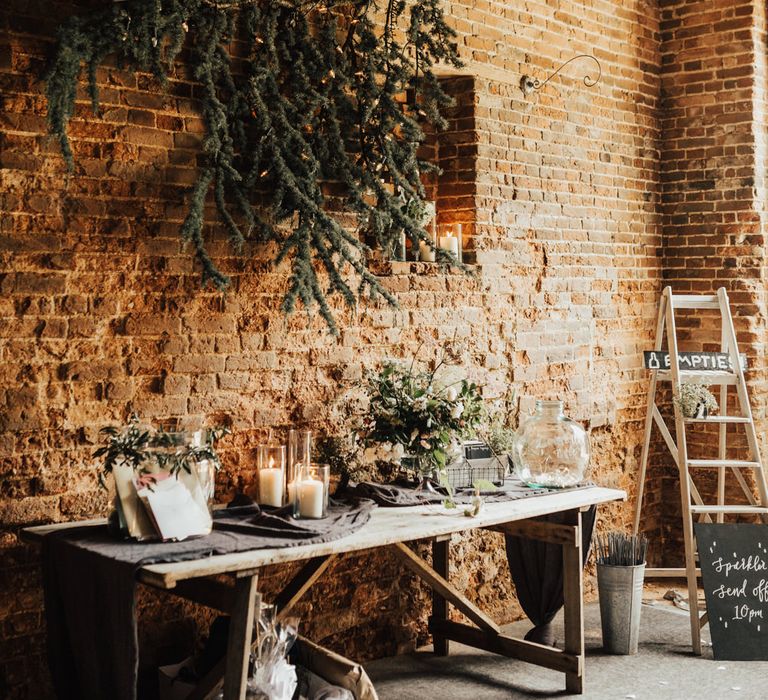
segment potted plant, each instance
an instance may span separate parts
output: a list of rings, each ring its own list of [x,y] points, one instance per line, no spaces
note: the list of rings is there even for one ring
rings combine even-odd
[[[718,404],[714,396],[704,384],[695,382],[687,382],[680,385],[679,394],[675,396],[674,400],[681,410],[684,416],[688,418],[704,418],[718,410]]]

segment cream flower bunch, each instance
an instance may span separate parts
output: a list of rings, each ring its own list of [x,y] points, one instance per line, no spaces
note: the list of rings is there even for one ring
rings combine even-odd
[[[674,401],[680,408],[684,416],[691,418],[697,417],[701,406],[708,413],[712,413],[718,410],[718,404],[715,397],[704,384],[696,382],[687,382],[681,384],[679,394],[674,397]]]
[[[415,458],[419,471],[426,475],[443,473],[453,454],[459,437],[475,428],[480,421],[482,401],[478,387],[465,378],[448,386],[440,386],[435,377],[436,371],[428,372],[414,370],[413,365],[408,369],[389,363],[379,372],[369,377],[370,415],[360,433],[365,447],[364,458],[366,462],[380,461],[398,463],[406,456]]]

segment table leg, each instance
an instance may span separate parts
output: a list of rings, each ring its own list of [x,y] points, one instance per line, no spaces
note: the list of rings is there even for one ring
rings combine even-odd
[[[247,574],[237,579],[234,594],[234,602],[231,613],[224,681],[224,700],[245,700],[248,670],[252,639],[252,634],[255,616],[259,614],[260,599],[257,595],[258,574]]]
[[[563,560],[564,576],[563,580],[564,604],[564,623],[565,629],[564,652],[577,656],[579,660],[577,672],[566,672],[566,688],[568,692],[580,694],[584,692],[584,659],[585,655],[583,595],[582,532],[581,511],[573,511],[569,513],[568,524],[576,525],[576,534],[575,543],[563,544]]]
[[[436,538],[432,544],[432,552],[433,558],[432,567],[434,571],[448,581],[449,575],[449,555],[450,537],[446,538]],[[432,593],[432,618],[437,621],[444,621],[448,619],[448,601],[433,588]],[[449,640],[433,632],[433,643],[434,653],[439,656],[446,656],[449,652]]]

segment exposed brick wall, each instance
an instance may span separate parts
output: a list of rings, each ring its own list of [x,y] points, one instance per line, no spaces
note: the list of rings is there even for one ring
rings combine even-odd
[[[91,455],[99,426],[122,420],[129,404],[148,418],[231,419],[234,428],[216,493],[221,500],[253,480],[254,448],[268,429],[299,421],[323,431],[347,426],[362,369],[388,356],[433,355],[439,342],[455,336],[468,342],[463,362],[491,401],[514,387],[526,407],[533,396],[561,396],[573,417],[591,422],[594,478],[635,492],[646,385],[638,354],[650,341],[661,275],[659,186],[659,29],[656,3],[639,3],[633,11],[608,1],[550,3],[545,0],[448,4],[469,75],[450,81],[458,100],[450,131],[439,140],[439,158],[447,170],[436,190],[442,213],[464,221],[477,262],[475,280],[417,264],[393,264],[382,280],[398,296],[400,310],[364,305],[355,313],[338,308],[341,337],[328,337],[322,323],[300,312],[286,320],[278,310],[287,273],[268,267],[269,251],[257,249],[245,263],[217,239],[211,250],[234,280],[227,296],[200,291],[196,269],[177,239],[203,127],[193,104],[194,87],[179,73],[164,93],[147,75],[101,70],[103,114],[95,119],[83,101],[71,126],[77,171],[68,177],[56,145],[45,132],[45,105],[37,79],[57,21],[81,4],[9,0],[0,12],[0,89],[3,95],[0,135],[0,466],[2,489],[0,496],[0,689],[15,698],[48,697],[37,552],[18,543],[17,531],[26,524],[83,518],[104,512],[106,500],[97,483]],[[385,555],[344,558],[304,605],[311,635],[361,660],[406,649],[425,640],[426,592]],[[517,614],[498,535],[470,535],[456,543],[456,581],[488,611],[505,621]],[[190,647],[204,615],[186,604],[160,606],[155,594],[141,593],[143,660],[152,664]],[[573,63],[540,92],[524,99],[517,85],[522,72],[542,78],[574,54],[593,51],[603,63],[603,80],[590,90],[580,80],[591,64]],[[632,519],[629,506],[616,505],[604,510],[604,520],[621,527]],[[653,488],[649,502],[652,522],[658,523],[659,489]],[[285,569],[267,574],[272,589],[289,574]]]
[[[712,293],[723,285],[728,291],[741,351],[748,354],[750,369],[747,379],[762,451],[765,456],[766,400],[765,332],[766,308],[765,270],[766,266],[765,106],[766,74],[765,3],[748,0],[729,2],[703,0],[692,2],[661,2],[662,74],[661,126],[662,133],[663,253],[665,283],[682,293]],[[662,448],[664,509],[664,550],[668,565],[679,564],[681,551],[680,500],[676,468]],[[717,313],[688,311],[676,315],[682,349],[719,349],[720,331]],[[692,458],[717,456],[717,431],[698,426],[688,432]],[[715,502],[715,470],[693,475],[707,502]],[[743,429],[738,426],[729,428],[730,455],[744,457]],[[732,503],[743,495],[731,476],[727,496]]]

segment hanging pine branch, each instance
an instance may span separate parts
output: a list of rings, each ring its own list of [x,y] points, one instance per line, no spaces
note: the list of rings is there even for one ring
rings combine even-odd
[[[395,301],[366,268],[367,241],[392,254],[404,232],[414,246],[427,237],[419,222],[425,206],[421,176],[433,166],[418,160],[417,150],[424,137],[422,123],[445,126],[439,111],[450,103],[432,70],[437,61],[460,66],[453,31],[445,22],[439,0],[295,0],[129,0],[85,16],[71,18],[59,31],[57,50],[45,77],[50,131],[57,136],[69,169],[75,165],[66,127],[74,112],[76,84],[85,65],[93,109],[98,112],[96,70],[108,56],[116,55],[120,65],[152,73],[163,83],[173,63],[183,58],[202,87],[200,109],[206,129],[197,181],[189,194],[189,210],[180,233],[191,244],[202,267],[203,280],[223,289],[229,283],[207,252],[203,230],[205,201],[211,193],[232,245],[238,248],[247,240],[274,241],[278,247],[276,262],[290,260],[291,276],[282,308],[290,313],[300,300],[308,310],[316,305],[331,329],[336,329],[327,298],[337,293],[351,306],[364,294],[383,294],[392,305]],[[348,231],[329,210],[325,189],[332,185],[337,200],[357,217],[359,231]],[[247,45],[246,61],[234,71],[227,48],[234,38]],[[438,250],[439,262],[456,262],[448,252]],[[352,277],[359,281],[356,291],[349,286]],[[180,53],[187,37],[190,51]]]

